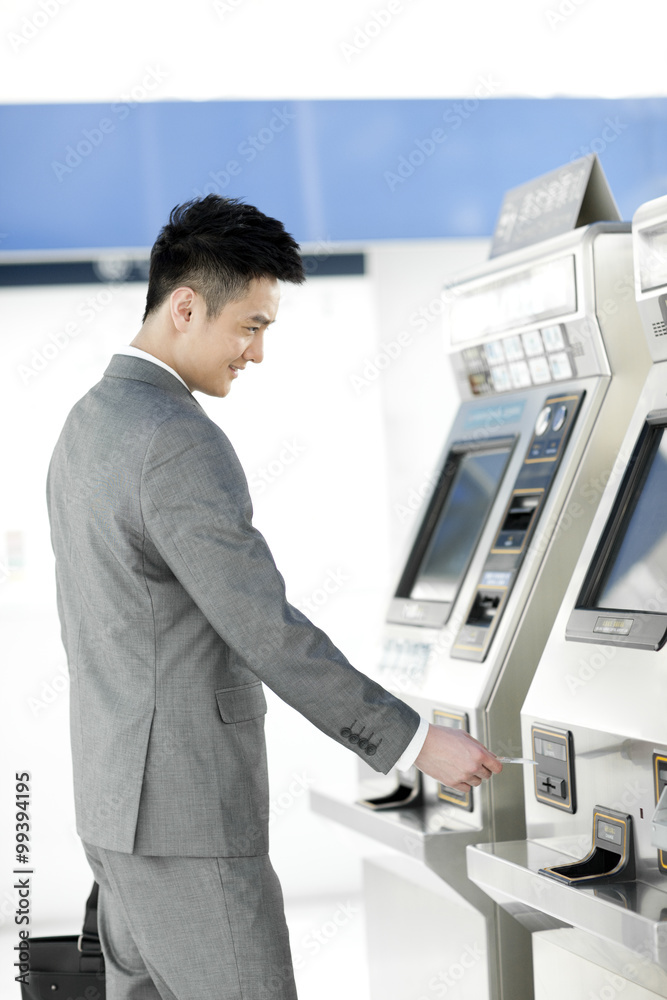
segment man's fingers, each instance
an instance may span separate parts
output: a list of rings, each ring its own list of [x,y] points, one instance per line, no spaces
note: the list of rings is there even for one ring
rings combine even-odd
[[[442,783],[463,792],[467,792],[502,770],[503,764],[476,739],[464,731],[447,729],[430,725],[428,734],[416,762],[418,768]]]
[[[468,793],[471,789],[471,784],[464,782],[460,782],[449,786],[454,789],[463,793]]]

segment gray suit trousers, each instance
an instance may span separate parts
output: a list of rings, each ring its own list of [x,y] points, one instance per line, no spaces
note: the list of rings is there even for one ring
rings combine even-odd
[[[223,858],[209,857],[141,856],[102,849],[84,842],[83,846],[99,886],[98,922],[106,969],[106,1000],[297,1000],[281,887],[267,856]]]

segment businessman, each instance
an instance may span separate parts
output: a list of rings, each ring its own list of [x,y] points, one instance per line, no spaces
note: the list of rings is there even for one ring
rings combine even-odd
[[[264,335],[277,316],[280,281],[300,283],[304,277],[298,246],[278,221],[237,200],[212,195],[175,208],[152,249],[144,323],[131,345],[114,355],[102,379],[71,410],[52,457],[47,488],[61,627],[71,678],[71,732],[77,829],[100,889],[99,928],[106,963],[108,1000],[291,1000],[296,996],[280,887],[267,856],[268,787],[263,726],[266,707],[262,681],[324,732],[382,772],[413,763],[440,781],[464,791],[502,769],[499,761],[468,734],[431,726],[410,708],[353,667],[325,634],[286,601],[283,581],[261,534],[254,528],[246,478],[228,438],[203,412],[192,392],[224,397],[249,365],[262,362]]]

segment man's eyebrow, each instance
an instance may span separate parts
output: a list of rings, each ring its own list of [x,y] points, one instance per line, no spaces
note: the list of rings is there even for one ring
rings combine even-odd
[[[245,318],[249,321],[255,322],[260,325],[269,325],[276,321],[270,319],[266,316],[262,314],[258,314]]]

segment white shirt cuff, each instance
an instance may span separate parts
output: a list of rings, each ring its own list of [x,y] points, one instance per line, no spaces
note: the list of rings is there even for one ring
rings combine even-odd
[[[411,741],[395,765],[396,768],[402,771],[406,771],[414,764],[416,759],[421,751],[428,733],[429,725],[428,721],[422,717],[419,726],[414,735]]]

